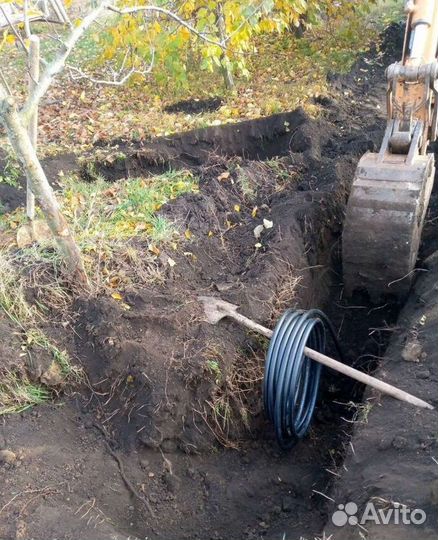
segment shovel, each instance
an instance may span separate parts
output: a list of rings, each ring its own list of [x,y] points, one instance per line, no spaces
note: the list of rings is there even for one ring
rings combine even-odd
[[[394,386],[389,384],[329,357],[319,352],[308,347],[304,347],[304,352],[307,357],[334,370],[376,389],[399,400],[404,401],[418,407],[433,410],[433,406],[426,402]],[[214,297],[205,296],[201,296],[197,298],[204,306],[205,321],[211,324],[216,325],[222,318],[228,317],[233,319],[242,325],[269,338],[273,336],[273,331],[244,316],[237,312],[238,306]]]

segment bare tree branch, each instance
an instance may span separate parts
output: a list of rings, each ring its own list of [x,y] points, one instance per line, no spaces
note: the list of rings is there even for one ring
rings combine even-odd
[[[41,99],[49,88],[55,76],[63,71],[67,59],[72,52],[76,44],[81,38],[86,31],[93,23],[104,11],[108,6],[107,2],[103,2],[94,9],[81,21],[79,25],[73,28],[54,60],[48,64],[42,73],[38,84],[33,93],[29,96],[19,114],[26,123]]]
[[[117,72],[112,69],[113,79],[99,79],[87,74],[79,68],[68,64],[66,66],[70,73],[71,80],[80,80],[84,79],[98,85],[115,86],[122,86],[127,82],[132,75],[136,74],[143,75],[143,76],[151,73],[155,62],[155,52],[152,48],[152,57],[149,66],[143,70],[140,70],[134,67],[129,70],[123,75],[124,68],[129,51],[125,55],[121,68]]]
[[[13,95],[12,94],[10,87],[4,75],[2,70],[0,70],[0,76],[3,84],[9,96]]]
[[[28,0],[24,0],[23,8],[24,24],[25,35],[27,39],[29,39],[31,35],[31,31],[28,14]]]
[[[4,17],[16,38],[19,42],[26,54],[30,53],[29,52],[20,34],[15,28],[6,10],[4,9],[3,5],[0,4],[0,10],[1,10]]]
[[[160,13],[174,20],[205,41],[225,49],[225,44],[209,38],[195,28],[189,23],[185,21],[173,12],[157,6],[135,6],[120,9],[105,1],[103,1],[82,20],[79,25],[73,28],[54,60],[46,66],[41,75],[39,83],[32,94],[26,101],[20,113],[21,116],[26,123],[40,100],[45,94],[49,88],[55,76],[61,72],[64,68],[67,60],[77,43],[86,31],[106,9],[117,13],[121,15],[141,12]],[[99,84],[109,84],[102,80]],[[85,78],[91,79],[84,74]],[[78,73],[78,67],[75,72]]]

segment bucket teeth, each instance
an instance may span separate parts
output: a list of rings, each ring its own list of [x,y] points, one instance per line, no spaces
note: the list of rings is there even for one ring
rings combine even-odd
[[[382,161],[377,154],[369,153],[360,158],[347,207],[342,243],[344,284],[345,292],[350,295],[357,289],[367,290],[373,301],[378,301],[388,294],[402,299],[409,290],[413,277],[425,214],[427,209],[434,178],[434,158],[432,154],[417,156],[412,164],[406,164],[406,155],[389,155]]]

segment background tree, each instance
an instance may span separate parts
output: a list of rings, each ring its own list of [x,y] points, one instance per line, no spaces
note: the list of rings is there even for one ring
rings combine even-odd
[[[103,1],[82,19],[71,25],[65,37],[58,35],[52,37],[58,45],[52,60],[41,59],[42,68],[38,81],[34,81],[31,91],[21,108],[17,107],[17,96],[14,96],[8,81],[4,77],[0,77],[0,121],[5,127],[10,143],[22,165],[27,177],[29,185],[65,260],[70,276],[83,287],[88,283],[81,254],[65,218],[62,214],[57,200],[39,160],[28,128],[35,116],[39,103],[58,75],[67,67],[79,78],[87,77],[94,82],[119,86],[123,84],[134,74],[144,74],[152,70],[154,63],[154,49],[150,50],[150,65],[145,65],[134,47],[125,42],[116,42],[115,47],[123,50],[123,61],[117,69],[109,67],[111,77],[107,79],[97,79],[68,64],[68,59],[79,41],[97,19],[107,17],[110,12],[115,12],[120,16],[126,16],[129,25],[136,13],[142,13],[144,23],[147,27],[155,25],[157,16],[165,17],[173,22],[177,31],[193,32],[197,37],[217,46],[211,38],[180,17],[180,15],[162,7],[153,5],[121,7],[114,2]],[[27,2],[23,9],[23,21],[16,25],[11,19],[6,18],[10,31],[25,54],[29,56],[29,49],[26,43],[30,37],[31,22]],[[40,18],[46,18],[43,13]],[[24,29],[24,36],[20,28]]]
[[[319,0],[186,0],[182,2],[163,0],[162,5],[167,9],[172,10],[182,18],[190,22],[195,30],[212,41],[200,39],[198,34],[178,25],[178,21],[168,21],[162,14],[156,13],[152,24],[145,24],[150,18],[140,11],[128,18],[114,18],[106,32],[94,38],[103,45],[102,61],[107,61],[111,59],[122,62],[120,45],[131,48],[137,55],[145,60],[149,59],[151,46],[156,52],[156,63],[160,66],[156,73],[161,77],[170,76],[181,84],[186,84],[189,58],[194,55],[196,67],[212,72],[217,69],[222,72],[226,88],[234,89],[234,73],[245,77],[249,75],[246,63],[247,54],[255,49],[254,36],[263,33],[280,33],[291,27],[298,27],[304,16],[309,12],[315,19],[320,4]]]

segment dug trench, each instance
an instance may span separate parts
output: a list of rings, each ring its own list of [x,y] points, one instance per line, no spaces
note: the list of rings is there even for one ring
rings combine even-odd
[[[204,322],[198,295],[215,295],[238,305],[241,312],[271,328],[285,307],[321,307],[334,322],[346,361],[370,372],[377,366],[396,327],[399,306],[389,301],[373,307],[363,295],[350,300],[343,299],[340,242],[345,204],[357,160],[364,151],[377,148],[385,125],[381,105],[384,93],[382,58],[364,59],[348,77],[333,79],[332,96],[323,100],[321,117],[312,121],[301,110],[261,121],[197,132],[133,151],[107,175],[110,180],[124,173],[134,161],[143,174],[169,164],[189,167],[200,179],[200,193],[179,197],[162,208],[162,215],[176,224],[186,240],[175,250],[163,246],[153,269],[159,278],[155,283],[125,292],[122,303],[107,296],[76,301],[74,329],[62,338],[85,371],[88,383],[54,402],[3,420],[0,443],[15,453],[14,461],[1,466],[0,537],[5,539],[212,538],[315,538],[327,527],[332,499],[341,502],[360,482],[350,476],[346,488],[341,481],[354,444],[354,428],[364,421],[371,397],[350,380],[325,371],[312,430],[289,452],[281,452],[262,410],[261,387],[266,340],[226,320],[213,327]],[[422,254],[429,256],[436,224],[435,207],[432,203]],[[392,417],[383,401],[379,414],[390,437]],[[407,447],[388,443],[400,461]],[[435,441],[430,437],[424,451],[433,452]],[[192,159],[201,138],[202,155]],[[400,419],[407,418],[406,409],[396,409]],[[191,154],[177,150],[191,144]],[[250,130],[251,134],[239,144],[239,138]],[[274,124],[280,127],[274,136],[270,127]],[[169,146],[178,149],[165,157]]]

